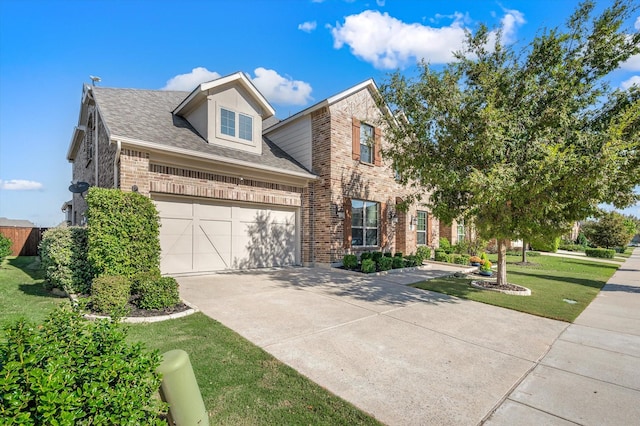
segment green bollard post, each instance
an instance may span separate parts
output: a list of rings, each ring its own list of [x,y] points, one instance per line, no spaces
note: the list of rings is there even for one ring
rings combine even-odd
[[[164,401],[169,404],[170,423],[179,426],[209,426],[208,415],[187,353],[183,350],[170,350],[162,355],[163,359],[157,371],[162,374],[161,395]]]

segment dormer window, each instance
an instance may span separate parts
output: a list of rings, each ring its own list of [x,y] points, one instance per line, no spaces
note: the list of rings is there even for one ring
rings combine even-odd
[[[220,124],[219,131],[222,138],[245,143],[249,142],[253,143],[253,117],[249,115],[237,112],[225,107],[219,107]]]

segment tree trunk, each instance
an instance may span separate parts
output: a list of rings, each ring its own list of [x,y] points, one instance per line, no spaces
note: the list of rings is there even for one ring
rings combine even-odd
[[[507,284],[506,261],[506,246],[507,248],[506,240],[498,240],[498,258],[497,279],[497,284],[498,286]]]
[[[527,260],[526,256],[526,252],[527,242],[523,240],[522,253],[522,263],[525,264],[526,264]]]

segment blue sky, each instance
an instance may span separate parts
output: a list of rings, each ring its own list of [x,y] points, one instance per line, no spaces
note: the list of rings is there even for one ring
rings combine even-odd
[[[0,217],[30,220],[40,226],[54,226],[64,219],[60,209],[64,201],[70,199],[71,166],[65,159],[73,129],[77,122],[83,83],[90,83],[89,75],[101,76],[104,87],[190,90],[201,82],[238,71],[245,71],[276,109],[278,117],[283,118],[369,78],[382,83],[390,72],[398,68],[410,72],[417,59],[423,58],[434,64],[445,63],[451,58],[451,51],[459,48],[464,28],[474,30],[482,21],[490,27],[503,27],[508,42],[526,44],[541,28],[561,25],[575,8],[578,1],[556,0],[521,1],[511,0],[490,1],[310,0],[174,1],[162,0],[98,1],[60,0],[0,0]],[[616,87],[640,82],[640,57],[636,57],[611,75],[611,83]],[[626,24],[631,29],[640,30],[640,15]],[[640,218],[640,205],[626,210]],[[597,7],[602,8],[611,2],[599,1]]]

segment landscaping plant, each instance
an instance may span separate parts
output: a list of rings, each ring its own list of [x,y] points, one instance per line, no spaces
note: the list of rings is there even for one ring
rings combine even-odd
[[[131,294],[131,284],[130,280],[122,276],[113,276],[105,275],[94,279],[91,289],[91,301],[93,310],[98,312],[113,316],[122,316],[126,314],[126,310]]]
[[[136,300],[136,305],[143,309],[154,309],[159,310],[174,307],[180,303],[178,284],[176,280],[172,277],[163,277],[159,278],[141,281],[137,289],[139,297]]]
[[[343,267],[347,269],[356,269],[358,266],[358,260],[356,255],[352,254],[348,254],[343,257]]]
[[[53,311],[42,325],[36,326],[22,319],[6,327],[0,342],[0,424],[29,425],[167,425],[166,420],[162,418],[167,407],[155,396],[162,380],[155,371],[161,361],[157,351],[148,352],[139,344],[128,344],[125,340],[128,331],[118,323],[106,320],[91,322],[85,320],[79,312],[67,306]]]
[[[87,258],[87,227],[58,227],[45,230],[39,246],[39,251],[48,287],[61,289],[68,293],[89,294],[93,272]]]
[[[0,267],[6,257],[11,255],[12,254],[11,247],[12,243],[10,239],[0,234]]]
[[[376,263],[371,259],[366,259],[361,261],[361,271],[365,273],[372,273],[376,272]]]

